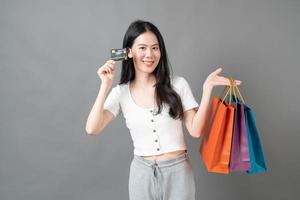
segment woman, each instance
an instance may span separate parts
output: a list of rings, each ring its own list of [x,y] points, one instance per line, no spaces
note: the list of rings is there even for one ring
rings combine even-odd
[[[129,196],[131,200],[148,200],[152,199],[177,200],[195,200],[195,184],[193,170],[183,135],[182,123],[183,121],[191,137],[200,138],[204,131],[206,122],[210,97],[213,87],[219,85],[230,85],[229,79],[218,75],[222,69],[220,68],[210,74],[203,84],[203,92],[200,106],[195,100],[188,82],[182,77],[170,75],[170,71],[167,54],[163,38],[156,26],[149,22],[138,20],[130,25],[123,39],[123,48],[128,48],[128,59],[122,62],[121,80],[119,84],[110,90],[115,74],[115,61],[109,59],[97,72],[101,80],[101,85],[99,93],[87,119],[86,130],[89,135],[97,135],[118,115],[121,108],[132,138],[134,147],[134,157],[131,163],[129,178]],[[242,81],[235,80],[238,86]]]

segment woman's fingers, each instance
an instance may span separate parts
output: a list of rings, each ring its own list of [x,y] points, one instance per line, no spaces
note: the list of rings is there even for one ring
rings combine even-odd
[[[230,86],[230,82],[231,83],[229,78],[224,78],[226,77],[217,76],[219,77],[214,77],[216,78],[211,81],[214,82],[215,85],[223,85]],[[236,85],[240,85],[242,82],[243,81],[238,80],[234,80],[234,82]]]
[[[214,84],[212,85],[220,85],[218,86],[224,85],[229,86],[230,84],[230,82],[224,81],[226,82],[222,81],[214,81]]]
[[[207,88],[213,88],[215,86],[230,86],[231,82],[231,79],[226,77],[220,76],[219,74],[221,73],[222,69],[220,66],[219,68],[212,72],[206,79],[204,83],[204,86]],[[234,84],[237,85],[239,85],[243,82],[239,80],[234,80]]]
[[[238,80],[235,80],[235,84],[237,85],[241,85],[242,81]]]
[[[217,69],[210,74],[212,76],[220,74],[222,70],[222,68],[219,68]]]
[[[115,69],[115,61],[111,60],[108,60],[106,63],[106,68],[108,72],[109,70],[109,73],[112,73]]]
[[[216,76],[216,80],[226,83],[230,84],[230,80],[229,79],[222,76]]]
[[[114,66],[110,64],[106,64],[108,65],[106,66],[109,71],[110,72],[114,71]]]
[[[243,82],[239,80],[234,80],[234,84],[239,85]],[[230,86],[230,82],[229,80],[229,84]]]
[[[115,61],[111,60],[108,60],[103,66],[99,68],[98,72],[101,74],[113,74],[113,73],[115,69]]]
[[[225,77],[221,76],[216,76],[216,80],[222,82],[227,83],[225,84],[230,85],[230,78]],[[240,80],[235,80],[233,79],[236,85],[237,84],[241,84],[243,82]]]
[[[108,60],[107,62],[114,64],[117,62],[113,60]]]

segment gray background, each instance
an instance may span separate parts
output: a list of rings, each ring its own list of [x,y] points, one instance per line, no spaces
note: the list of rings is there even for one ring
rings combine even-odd
[[[247,103],[254,111],[264,147],[268,172],[263,174],[249,175],[242,173],[235,173],[227,176],[208,173],[203,165],[198,152],[200,141],[186,134],[186,140],[192,160],[197,184],[197,198],[209,200],[220,199],[292,199],[299,198],[300,179],[299,142],[300,135],[299,120],[300,109],[299,98],[300,7],[300,0],[250,0],[146,1],[91,1],[1,1],[0,10],[0,77],[0,114],[0,200],[31,200],[128,199],[127,187],[129,167],[133,154],[132,142],[123,117],[119,115],[105,130],[103,134],[95,137],[86,135],[85,130],[86,119],[99,90],[100,80],[96,72],[109,56],[109,49],[113,47],[121,47],[123,36],[129,24],[136,19],[151,20],[160,30],[165,40],[174,73],[187,79],[199,103],[202,92],[202,85],[207,75],[214,70],[213,64],[225,64],[222,75],[242,80],[241,91]],[[219,94],[222,88],[216,87],[213,94]],[[114,84],[118,83],[120,72],[119,68]]]

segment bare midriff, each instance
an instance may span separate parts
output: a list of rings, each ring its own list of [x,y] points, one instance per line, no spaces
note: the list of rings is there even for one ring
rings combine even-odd
[[[187,151],[185,150],[177,150],[179,151],[175,151],[162,154],[158,155],[150,156],[141,156],[145,159],[150,160],[167,160],[175,158],[185,153]]]

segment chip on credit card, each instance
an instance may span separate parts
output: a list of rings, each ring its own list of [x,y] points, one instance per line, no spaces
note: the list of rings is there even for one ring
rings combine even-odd
[[[120,49],[111,49],[111,59],[115,61],[127,60],[128,56],[127,55],[127,50],[126,48],[122,48]]]

